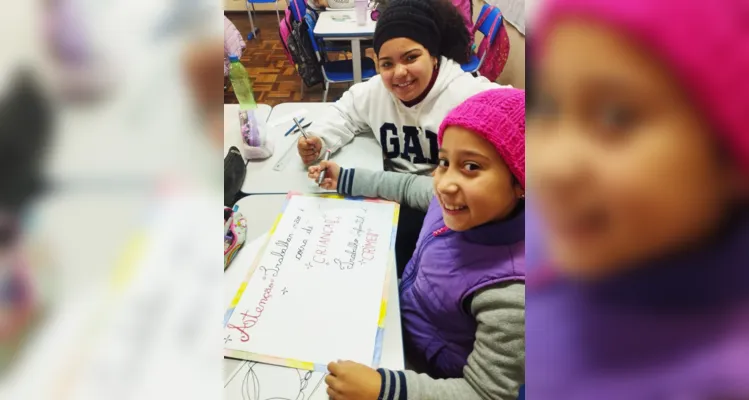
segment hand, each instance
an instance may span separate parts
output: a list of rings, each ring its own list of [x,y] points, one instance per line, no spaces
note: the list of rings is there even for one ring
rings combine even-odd
[[[328,386],[327,392],[331,400],[375,400],[379,397],[382,380],[380,374],[373,369],[364,365],[350,361],[340,361],[328,363],[328,370],[330,374],[326,376],[325,381]]]
[[[311,164],[320,157],[320,151],[322,151],[322,141],[319,137],[310,135],[308,140],[303,137],[305,136],[300,137],[298,143],[297,141],[296,147],[305,165]]]
[[[316,182],[321,172],[325,170],[325,177],[320,187],[327,190],[336,190],[341,167],[332,161],[326,161],[322,160],[318,166],[312,166],[308,168],[308,177]]]

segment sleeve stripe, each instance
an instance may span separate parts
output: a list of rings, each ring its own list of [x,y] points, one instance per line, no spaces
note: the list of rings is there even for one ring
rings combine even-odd
[[[355,169],[349,169],[350,173],[348,175],[348,180],[347,193],[350,195],[352,193],[353,189],[353,183],[354,179]]]
[[[398,385],[400,389],[399,390],[398,399],[401,400],[407,400],[407,394],[406,379],[405,375],[403,371],[397,371]]]
[[[338,177],[336,189],[337,192],[343,194],[342,187],[342,181],[346,171],[345,169],[341,169],[341,170]]]
[[[397,383],[395,375],[393,371],[388,370],[388,373],[390,378],[390,382],[388,394],[386,399],[389,400],[395,400],[395,396],[396,386]]]
[[[342,194],[345,194],[345,185],[346,179],[348,172],[348,170],[342,168],[339,177],[339,181],[338,192]]]
[[[387,379],[384,370],[381,368],[376,371],[380,374],[381,378],[381,386],[380,391],[378,396],[378,400],[384,400],[383,398],[386,388]]]

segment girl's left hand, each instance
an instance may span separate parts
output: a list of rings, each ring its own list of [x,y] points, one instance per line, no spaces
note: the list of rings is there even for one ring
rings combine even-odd
[[[328,363],[328,370],[330,374],[326,376],[325,381],[328,386],[327,392],[331,400],[377,400],[380,393],[381,383],[381,377],[379,373],[370,367],[350,361],[339,361]]]

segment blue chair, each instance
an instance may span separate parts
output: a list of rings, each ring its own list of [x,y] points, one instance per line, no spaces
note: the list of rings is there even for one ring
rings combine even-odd
[[[518,400],[525,400],[525,384],[521,385],[519,391]]]
[[[253,17],[253,13],[255,13],[255,4],[269,4],[273,3],[275,6],[275,10],[277,15],[277,19],[280,26],[280,15],[279,11],[278,4],[280,0],[245,0],[245,3],[247,10],[250,22],[251,30],[247,37],[248,40],[250,40],[257,36],[259,29],[255,27]]]
[[[292,13],[292,17],[296,22],[301,22],[304,17],[308,12],[307,8],[307,4],[305,0],[288,0]]]
[[[488,40],[488,46],[491,47],[498,34],[503,22],[501,13],[499,9],[490,5],[485,4],[482,8],[477,21],[480,21],[486,16],[482,24],[476,29],[484,35],[482,42]],[[473,74],[477,73],[483,63],[487,53],[486,51],[480,59],[474,54],[472,54],[470,60],[466,63],[461,65],[462,70]],[[492,25],[495,28],[492,30]]]
[[[350,83],[354,81],[353,72],[353,64],[354,60],[347,60],[329,61],[322,55],[318,41],[314,34],[315,21],[313,17],[309,15],[305,15],[304,17],[307,24],[309,36],[317,59],[321,66],[325,83],[325,87],[323,97],[323,102],[326,102],[330,83]],[[368,80],[377,74],[375,67],[374,61],[364,56],[361,61],[362,69],[362,80]]]

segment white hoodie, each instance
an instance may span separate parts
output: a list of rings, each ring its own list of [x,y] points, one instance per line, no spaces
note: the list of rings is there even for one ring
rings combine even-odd
[[[409,108],[386,89],[379,74],[368,81],[353,86],[319,118],[315,119],[309,130],[315,135],[323,138],[323,155],[327,148],[334,152],[351,141],[356,134],[374,135],[381,145],[388,168],[398,172],[425,174],[431,173],[438,162],[438,153],[437,133],[443,120],[451,110],[473,95],[486,90],[503,87],[482,77],[475,78],[470,74],[463,71],[458,63],[443,57],[440,64],[439,75],[428,95],[418,104]]]

